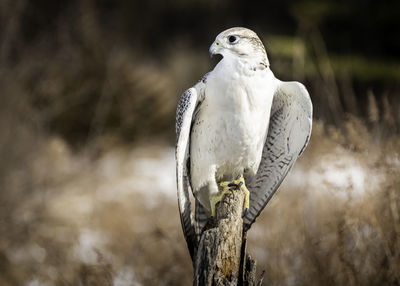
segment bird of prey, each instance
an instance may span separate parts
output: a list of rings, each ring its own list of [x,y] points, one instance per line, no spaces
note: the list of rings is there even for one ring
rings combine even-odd
[[[185,91],[179,100],[176,116],[176,169],[178,202],[183,230],[191,255],[198,243],[199,235],[209,217],[214,216],[215,206],[232,185],[238,186],[247,192],[244,204],[244,230],[248,230],[278,188],[297,158],[304,150],[310,137],[312,124],[312,104],[306,88],[300,82],[284,82],[277,79],[271,70],[264,46],[256,33],[246,28],[236,27],[221,32],[209,48],[210,55],[220,54],[222,58],[212,71],[208,73],[194,86]],[[191,189],[195,199],[195,217],[193,218],[189,193]]]

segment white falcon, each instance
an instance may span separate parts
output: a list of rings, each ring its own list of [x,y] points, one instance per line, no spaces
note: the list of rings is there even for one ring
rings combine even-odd
[[[224,58],[193,87],[185,91],[179,101],[176,117],[176,167],[178,200],[183,230],[191,255],[198,242],[198,236],[209,217],[214,215],[215,205],[229,189],[228,184],[238,186],[244,189],[248,195],[245,200],[244,229],[248,230],[277,189],[298,157],[306,146],[310,136],[312,123],[312,104],[306,88],[300,82],[283,82],[275,78],[271,70],[265,49],[257,34],[246,28],[237,27],[226,30],[218,35],[209,50],[211,55],[220,54]],[[193,192],[196,199],[195,219],[192,215],[189,190]]]

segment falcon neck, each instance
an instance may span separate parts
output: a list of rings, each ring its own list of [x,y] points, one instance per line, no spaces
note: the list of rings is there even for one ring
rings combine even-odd
[[[215,71],[222,70],[227,70],[238,73],[244,75],[250,76],[259,71],[270,71],[269,66],[268,60],[266,55],[257,57],[257,56],[250,57],[248,56],[239,56],[227,54],[222,59],[214,68]]]

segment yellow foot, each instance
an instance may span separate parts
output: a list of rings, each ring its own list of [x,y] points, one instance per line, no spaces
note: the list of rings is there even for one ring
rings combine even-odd
[[[210,198],[211,216],[215,217],[215,207],[218,202],[220,202],[225,194],[232,192],[235,190],[242,189],[245,193],[244,205],[243,206],[244,213],[243,217],[246,214],[249,208],[250,194],[250,193],[245,184],[244,179],[242,174],[239,178],[230,182],[228,181],[224,181],[219,183],[219,187],[223,189],[219,193],[210,195]]]
[[[243,217],[248,212],[250,200],[250,193],[245,184],[244,178],[242,174],[240,177],[230,183],[228,186],[233,187],[235,188],[233,189],[240,189],[244,191],[245,193],[244,203],[243,208],[244,212]]]
[[[211,194],[209,198],[210,201],[211,215],[213,218],[215,215],[215,207],[217,203],[221,201],[224,195],[233,191],[233,190],[229,185],[232,183],[227,181],[226,181],[218,183],[221,189],[222,187],[222,191],[221,191],[216,194]]]

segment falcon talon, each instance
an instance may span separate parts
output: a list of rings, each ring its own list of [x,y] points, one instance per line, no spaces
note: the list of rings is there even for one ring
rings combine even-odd
[[[216,204],[218,204],[223,198],[225,194],[233,193],[234,191],[235,190],[229,187],[230,183],[231,182],[223,181],[218,184],[220,188],[222,188],[223,189],[219,192],[215,194],[210,194],[209,198],[210,204],[211,217],[215,217],[215,210]]]
[[[219,184],[220,187],[224,189],[224,188],[231,187],[230,184],[231,186],[231,182],[225,181],[221,182]]]
[[[243,184],[243,181],[240,181],[238,184],[234,183],[229,183],[228,186],[231,187],[235,187],[233,188],[237,190],[240,189]]]

